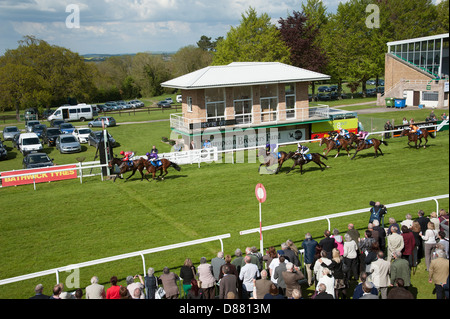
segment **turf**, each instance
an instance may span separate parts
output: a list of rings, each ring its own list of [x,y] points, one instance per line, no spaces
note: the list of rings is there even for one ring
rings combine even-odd
[[[232,237],[224,240],[224,253],[233,255],[235,249],[250,246],[259,247],[259,234],[240,235],[239,231],[258,227],[258,205],[254,193],[255,184],[263,183],[267,191],[267,200],[262,206],[263,226],[368,207],[371,200],[378,200],[385,204],[449,193],[449,138],[447,130],[431,140],[427,149],[410,149],[403,138],[388,140],[389,146],[382,146],[385,156],[373,158],[373,149],[360,152],[354,161],[343,155],[337,158],[329,157],[327,164],[332,167],[322,172],[312,162],[305,167],[305,172],[301,177],[298,168],[286,175],[290,160],[279,175],[258,175],[258,163],[219,163],[184,165],[179,173],[172,169],[164,182],[141,182],[137,176],[129,181],[101,181],[99,177],[85,178],[82,184],[77,180],[38,184],[35,192],[31,186],[0,188],[0,199],[2,232],[0,236],[0,255],[3,259],[0,269],[2,279],[67,265],[221,234],[230,233]],[[147,124],[123,125],[110,129],[111,134],[121,143],[120,149],[132,149],[142,155],[155,143],[162,152],[171,149],[159,139],[170,134],[167,121]],[[188,257],[198,264],[201,257],[213,258],[220,248],[219,241],[146,256],[146,266],[155,268],[159,274],[165,265],[176,271]],[[87,286],[92,275],[97,275],[106,286],[109,278],[115,274],[123,281],[126,276],[142,272],[142,262],[139,257],[126,260],[80,269],[80,287]],[[264,232],[264,247],[278,246],[290,238],[299,246],[306,232],[311,232],[318,240],[327,226],[325,221]],[[0,287],[0,298],[26,298],[32,295],[34,286],[43,282],[47,295],[55,282],[55,276],[46,276]],[[432,285],[427,283],[422,262],[413,280],[419,299],[432,299]],[[389,215],[401,221],[408,212],[415,215],[418,209],[423,209],[428,214],[435,209],[435,202],[404,206],[389,210]],[[344,232],[347,223],[354,222],[362,234],[367,224],[368,214],[333,219],[330,226]],[[73,163],[78,155],[59,155],[52,148],[49,153],[61,163]],[[0,164],[0,172],[6,167],[20,166],[21,154]],[[94,148],[88,147],[82,154],[91,160],[95,155]],[[322,152],[318,143],[311,143],[311,152]],[[448,209],[448,199],[439,201],[440,207]],[[59,276],[64,283],[69,274],[63,273]],[[377,115],[381,118],[393,115],[386,113]],[[293,150],[294,145],[282,150]],[[395,116],[402,118],[401,114],[396,112]]]

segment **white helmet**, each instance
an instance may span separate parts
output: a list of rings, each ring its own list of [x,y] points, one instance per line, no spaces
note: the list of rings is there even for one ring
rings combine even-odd
[[[299,147],[301,147],[301,143],[299,141],[297,145]]]

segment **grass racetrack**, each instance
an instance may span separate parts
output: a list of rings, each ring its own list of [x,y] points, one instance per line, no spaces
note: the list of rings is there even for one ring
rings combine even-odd
[[[369,207],[369,201],[377,201],[386,204],[449,193],[449,138],[448,131],[443,131],[434,139],[430,139],[427,149],[416,149],[408,147],[406,138],[387,139],[389,146],[381,145],[384,155],[374,159],[373,148],[361,151],[353,161],[342,152],[339,158],[333,158],[337,151],[330,151],[327,163],[331,167],[322,171],[312,162],[303,167],[305,172],[301,177],[298,167],[289,174],[285,174],[292,161],[286,162],[278,175],[258,175],[258,163],[219,163],[184,165],[179,173],[170,167],[166,180],[157,182],[141,181],[138,173],[131,180],[101,181],[99,177],[84,178],[82,184],[77,180],[38,184],[35,192],[32,185],[0,188],[0,224],[2,228],[0,237],[1,279],[9,278],[81,262],[223,234],[230,233],[232,237],[224,240],[224,253],[233,255],[236,248],[243,250],[248,246],[259,246],[259,234],[239,235],[239,231],[259,227],[258,203],[254,191],[256,183],[263,183],[267,192],[267,201],[262,204],[262,222],[264,226]],[[170,136],[168,121],[148,124],[120,125],[109,130],[121,144],[120,150],[134,149],[141,156],[155,143],[162,153],[169,150],[168,145],[159,143],[161,136]],[[165,265],[177,274],[186,257],[191,258],[197,266],[201,257],[214,258],[220,249],[219,241],[144,256],[147,268],[153,266],[159,275]],[[126,276],[142,273],[142,262],[140,257],[80,269],[80,287],[85,288],[94,274],[107,289],[110,276],[116,275],[124,285]],[[324,221],[264,232],[264,247],[278,246],[290,238],[299,248],[306,232],[310,232],[319,242],[328,224]],[[50,295],[55,281],[55,275],[0,286],[0,299],[27,298],[33,295],[35,284],[42,283],[45,288],[44,293]],[[423,260],[412,280],[418,299],[433,299],[433,285],[429,283]],[[430,202],[393,208],[388,211],[388,216],[401,221],[408,212],[415,218],[419,209],[423,209],[428,217],[437,204]],[[362,235],[369,219],[368,213],[331,220],[331,228],[338,228],[343,235],[349,222],[354,223]],[[10,170],[13,160],[18,170],[22,156],[20,152],[15,159],[0,163],[0,171]],[[51,154],[62,162],[75,163],[75,159],[68,160],[51,150]],[[311,152],[323,152],[318,143],[310,143]],[[88,147],[83,156],[93,160],[93,147]],[[439,200],[440,207],[448,210],[449,200]],[[60,281],[65,282],[69,273],[60,273]],[[296,146],[292,145],[281,150],[294,150]]]

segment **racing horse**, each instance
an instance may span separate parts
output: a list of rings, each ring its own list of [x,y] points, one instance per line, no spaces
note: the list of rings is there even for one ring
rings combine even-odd
[[[158,177],[159,179],[164,180],[164,178],[168,173],[167,169],[172,166],[175,170],[180,171],[181,167],[177,164],[165,158],[161,158],[156,161],[156,162],[160,161],[161,165],[157,166],[157,167],[152,164],[151,161],[143,159],[144,164],[143,165],[147,170],[147,171],[146,175],[150,173],[152,174],[153,181],[154,179],[155,181],[155,175],[158,170],[160,171],[160,175]]]
[[[331,167],[327,165],[321,161],[321,158],[328,159],[326,156],[318,153],[315,153],[305,154],[306,160],[300,155],[293,152],[289,152],[288,157],[294,160],[294,164],[293,165],[286,173],[287,174],[298,165],[300,166],[300,170],[301,176],[303,173],[303,168],[302,170],[303,165],[307,164],[312,161],[318,165],[322,171],[326,168],[330,168]]]
[[[435,138],[435,136],[426,129],[422,127],[421,132],[423,132],[419,135],[416,133],[412,132],[408,129],[404,129],[401,134],[400,137],[404,136],[408,136],[408,146],[412,147],[411,146],[410,143],[414,141],[416,149],[420,148],[422,141],[422,136],[425,140],[425,144],[423,146],[425,149],[428,142],[428,136],[432,137],[430,138]],[[416,144],[419,139],[419,145]]]
[[[260,172],[261,166],[265,166],[268,171],[272,173],[278,173],[279,169],[280,169],[279,160],[272,153],[268,155],[267,156],[266,151],[264,148],[260,148],[258,152],[258,156],[260,159],[261,163],[258,169],[258,172]],[[277,165],[278,164],[277,168],[273,169],[273,165]],[[272,168],[268,168],[271,167],[272,167]]]
[[[332,139],[325,137],[323,137],[320,142],[319,146],[321,146],[326,143],[326,147],[323,152],[323,155],[327,156],[329,152],[333,149],[337,149],[337,153],[335,157],[335,158],[339,156],[341,149],[344,148],[347,152],[348,156],[350,156],[349,149],[348,150],[349,142],[349,141],[339,138],[336,142]]]
[[[353,147],[353,143],[355,143],[355,146],[357,146],[359,142],[359,138],[358,137],[355,133],[351,132],[348,133],[349,137],[348,139],[347,139],[341,136],[340,135],[339,139],[343,139],[347,140],[348,144],[348,145],[351,149]],[[331,131],[328,133],[330,139],[334,139],[335,136],[339,134],[335,131]]]
[[[142,181],[144,177],[148,180],[148,179],[144,174],[143,172],[145,159],[141,158],[137,160],[132,160],[130,165],[126,162],[122,161],[122,159],[118,158],[113,158],[109,161],[108,166],[111,170],[116,165],[117,165],[119,169],[119,171],[114,178],[114,183],[117,177],[121,179],[123,179],[122,175],[126,172],[131,171],[132,171],[132,174],[128,177],[127,177],[125,181],[127,181],[135,174],[138,169],[141,174],[141,181]]]
[[[373,145],[375,152],[375,157],[374,155],[375,159],[377,156],[378,150],[382,156],[384,155],[381,149],[380,150],[380,145],[383,144],[387,146],[388,146],[388,143],[385,141],[380,140],[373,138],[372,139],[362,140],[359,143],[355,152],[355,153],[351,159],[353,160],[358,152],[362,150],[371,148]]]

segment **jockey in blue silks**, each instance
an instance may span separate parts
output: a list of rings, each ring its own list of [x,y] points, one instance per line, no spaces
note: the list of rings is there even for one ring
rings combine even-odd
[[[295,153],[298,154],[300,154],[304,160],[306,160],[305,153],[306,155],[309,151],[309,148],[303,145],[302,146],[300,142],[297,145],[298,148],[297,149]]]

